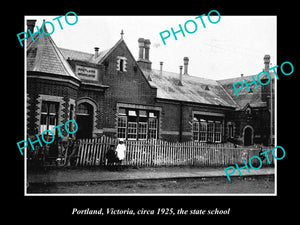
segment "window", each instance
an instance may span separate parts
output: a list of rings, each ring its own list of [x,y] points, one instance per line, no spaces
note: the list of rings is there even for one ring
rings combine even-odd
[[[58,109],[58,103],[54,102],[42,101],[41,113],[40,132],[42,133],[46,130],[51,130],[57,125]],[[49,132],[44,133],[47,135],[51,135],[51,133]]]
[[[125,57],[117,56],[117,70],[123,72],[127,72],[127,58]]]
[[[197,141],[199,140],[199,122],[197,118],[194,118],[193,123],[193,139]]]
[[[125,116],[119,116],[118,119],[118,128],[117,130],[118,134],[118,138],[124,138],[126,139],[127,122],[127,117]]]
[[[223,124],[221,119],[220,121],[220,118],[209,116],[196,115],[193,120],[193,125],[192,123],[193,129],[193,137],[194,141],[205,142],[212,142],[217,143],[222,141],[223,129]]]
[[[77,114],[84,115],[89,115],[90,113],[88,107],[89,106],[85,103],[82,103],[78,105],[78,107]]]
[[[128,131],[127,138],[130,139],[136,140],[137,138],[137,123],[135,122],[128,122]]]
[[[138,136],[139,134],[138,139],[141,140],[146,140],[147,138],[147,133],[148,127],[147,129],[148,125],[147,122],[139,122],[139,125]]]
[[[122,71],[123,73],[124,69],[124,60],[122,59],[121,58],[119,63],[120,65],[120,71]]]
[[[207,122],[205,120],[201,119],[200,123],[199,136],[199,141],[202,142],[206,142],[207,140]]]
[[[155,118],[149,118],[149,139],[157,139],[157,119]]]
[[[118,121],[117,134],[118,138],[123,138],[131,140],[138,140],[157,139],[158,135],[158,114],[156,111],[140,110],[132,109],[118,108]]]
[[[234,136],[234,124],[232,122],[228,122],[227,124],[228,138],[233,138]]]
[[[207,128],[207,142],[214,142],[214,125],[213,121],[208,121]]]
[[[222,138],[222,125],[220,121],[216,121],[215,124],[215,140],[213,141],[217,142],[221,142]]]

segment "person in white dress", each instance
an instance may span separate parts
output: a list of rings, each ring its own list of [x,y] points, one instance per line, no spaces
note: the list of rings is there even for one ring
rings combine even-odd
[[[125,140],[121,138],[120,137],[119,142],[116,149],[117,155],[117,157],[119,161],[119,169],[122,169],[122,162],[125,158],[126,151],[126,147],[124,141]]]

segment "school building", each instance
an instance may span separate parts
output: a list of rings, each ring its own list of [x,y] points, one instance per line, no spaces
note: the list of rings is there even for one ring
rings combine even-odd
[[[192,75],[188,73],[189,57],[183,57],[183,66],[179,67],[178,73],[164,71],[162,61],[158,69],[154,69],[150,60],[150,51],[151,43],[149,39],[139,38],[137,44],[139,48],[137,61],[126,45],[121,32],[121,38],[115,45],[108,49],[101,51],[97,47],[89,53],[57,47],[50,35],[44,35],[42,39],[37,33],[34,37],[34,41],[27,39],[26,53],[27,57],[26,73],[27,83],[27,136],[39,134],[71,119],[76,121],[78,125],[78,131],[74,134],[69,134],[61,127],[64,136],[76,139],[98,137],[103,135],[130,140],[160,139],[175,142],[193,141],[216,143],[231,141],[245,145],[261,144],[268,145],[274,143],[274,115],[274,79],[269,85],[256,87],[252,84],[250,92],[245,88],[239,92],[239,98],[235,94],[232,84],[243,79],[252,82],[251,76],[238,77],[222,80],[213,80]],[[265,65],[265,70],[268,71],[270,56],[266,55],[262,61]],[[35,26],[35,20],[28,20],[27,24],[32,33]]]

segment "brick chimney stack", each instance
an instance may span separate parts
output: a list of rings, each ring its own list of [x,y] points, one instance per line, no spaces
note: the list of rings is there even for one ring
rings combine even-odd
[[[150,57],[150,47],[151,43],[149,39],[140,38],[138,39],[139,49],[139,56],[137,62],[140,68],[143,70],[151,71],[151,67],[152,63],[149,59]]]
[[[99,47],[95,47],[94,49],[95,51],[94,58],[97,58],[99,54]]]
[[[142,60],[144,57],[144,38],[140,38],[138,39],[139,47],[139,55],[138,60]]]
[[[184,63],[184,75],[188,75],[188,66],[189,58],[188,57],[184,57],[183,59]]]
[[[162,60],[160,63],[160,76],[162,76],[163,64]]]
[[[270,67],[270,55],[265,55],[264,58],[264,62],[265,66],[264,71],[268,72]]]
[[[145,60],[148,60],[149,62],[150,45],[151,43],[149,39],[145,39],[144,41],[145,53]]]
[[[179,67],[180,70],[178,84],[180,86],[182,86],[182,70],[183,66],[181,64]]]
[[[27,20],[27,28],[32,32],[30,33],[34,33],[34,29],[36,22],[36,20]]]

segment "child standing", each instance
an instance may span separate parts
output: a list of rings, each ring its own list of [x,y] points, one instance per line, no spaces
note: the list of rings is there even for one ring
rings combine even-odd
[[[120,138],[119,140],[119,144],[118,144],[116,149],[117,155],[117,157],[119,161],[118,163],[120,171],[122,168],[122,162],[125,158],[126,147],[124,141],[124,139]]]

